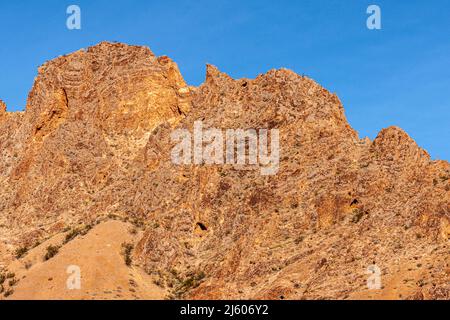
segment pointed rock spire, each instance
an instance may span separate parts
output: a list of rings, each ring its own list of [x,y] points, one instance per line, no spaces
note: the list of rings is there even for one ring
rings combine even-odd
[[[6,113],[7,108],[6,107],[6,103],[0,99],[0,116]]]
[[[225,73],[220,71],[216,66],[209,64],[207,64],[206,67],[207,68],[206,73],[206,83],[210,84],[218,81],[221,79],[229,80],[233,80],[232,78]]]

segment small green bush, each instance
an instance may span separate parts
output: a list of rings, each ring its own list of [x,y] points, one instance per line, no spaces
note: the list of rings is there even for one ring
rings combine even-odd
[[[44,257],[44,260],[47,261],[54,257],[54,256],[58,254],[60,247],[61,246],[55,246],[51,245],[47,247],[47,252]]]
[[[123,243],[122,246],[122,253],[124,257],[125,263],[127,266],[131,266],[132,262],[131,253],[132,255],[132,250],[134,249],[134,245],[130,243]]]
[[[173,292],[174,297],[178,298],[182,298],[187,292],[198,287],[206,276],[206,274],[202,271],[198,272],[194,272],[187,276],[184,280],[180,282]]]
[[[77,237],[80,233],[80,230],[78,229],[73,229],[67,233],[64,241],[65,244],[71,241]]]
[[[28,248],[26,247],[22,247],[18,248],[15,252],[15,256],[18,260],[19,259],[23,257],[27,254],[28,250]]]
[[[9,286],[11,287],[15,286],[18,282],[19,281],[15,278],[11,279],[9,282]]]
[[[353,215],[351,221],[354,223],[358,223],[362,218],[364,214],[364,212],[362,210],[355,208],[352,213],[353,213]]]
[[[11,289],[10,289],[4,293],[4,297],[6,298],[13,294],[15,292]]]
[[[75,239],[76,237],[80,235],[82,236],[87,234],[93,227],[92,223],[81,228],[75,228],[70,230],[66,235],[64,242],[64,244],[66,244],[71,241]]]

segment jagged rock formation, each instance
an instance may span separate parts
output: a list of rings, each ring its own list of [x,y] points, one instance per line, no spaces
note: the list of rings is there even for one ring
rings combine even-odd
[[[130,221],[143,229],[133,254],[135,268],[143,268],[173,298],[222,298],[309,299],[332,298],[423,298],[428,299],[449,298],[450,167],[448,162],[434,161],[402,130],[394,127],[383,130],[374,141],[360,138],[347,122],[339,99],[313,81],[288,70],[273,70],[254,79],[235,80],[209,65],[205,83],[197,88],[187,87],[175,63],[166,57],[157,58],[146,48],[107,43],[52,60],[40,68],[24,113],[7,113],[4,104],[0,103],[0,183],[0,263],[8,267],[17,248],[27,248],[67,231],[67,227],[99,223],[113,217]],[[225,129],[276,128],[280,130],[280,168],[277,175],[265,176],[247,166],[227,165],[206,165],[176,166],[171,160],[171,131],[181,128],[192,129],[197,120],[202,120],[205,126]],[[373,263],[382,269],[383,289],[371,291],[366,288],[366,268]]]

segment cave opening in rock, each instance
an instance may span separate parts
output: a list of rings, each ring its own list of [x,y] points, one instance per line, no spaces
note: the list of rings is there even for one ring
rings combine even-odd
[[[203,223],[199,222],[198,221],[197,225],[202,231],[206,231],[208,230],[207,228]]]

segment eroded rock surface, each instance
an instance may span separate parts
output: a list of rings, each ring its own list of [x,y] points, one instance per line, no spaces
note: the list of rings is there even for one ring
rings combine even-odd
[[[301,299],[368,299],[372,298],[405,299],[409,298],[449,299],[450,175],[449,162],[433,160],[401,129],[393,127],[382,130],[375,140],[361,139],[348,124],[339,98],[311,80],[284,69],[270,71],[254,79],[234,80],[211,65],[207,67],[206,82],[197,88],[188,87],[174,62],[166,57],[155,57],[149,49],[118,44],[102,43],[97,46],[56,59],[41,66],[24,113],[7,113],[4,104],[0,102],[0,262],[6,268],[17,260],[14,254],[18,248],[29,248],[72,227],[96,223],[112,217],[130,221],[143,230],[133,250],[133,268],[143,268],[171,298],[218,299],[222,298]],[[173,130],[183,128],[193,130],[194,122],[201,120],[205,127],[228,129],[280,129],[280,168],[276,175],[266,176],[247,166],[223,165],[175,165],[171,160]],[[383,286],[380,290],[368,290],[366,270],[371,264],[380,267]]]

